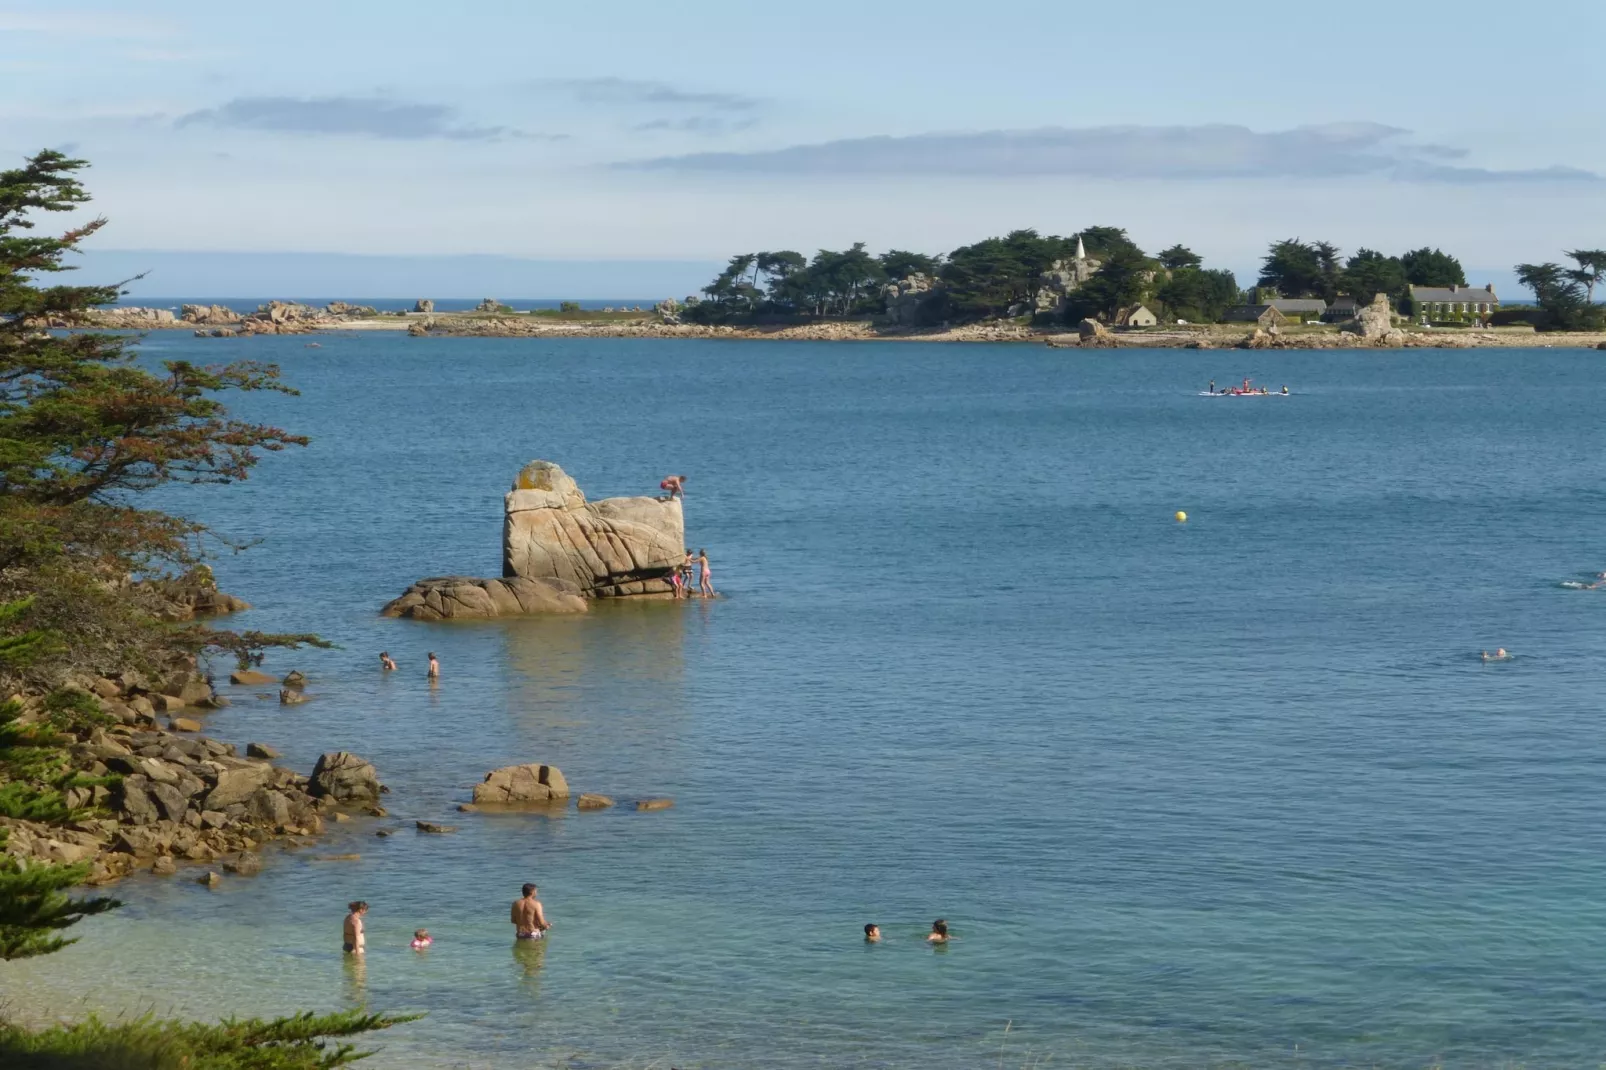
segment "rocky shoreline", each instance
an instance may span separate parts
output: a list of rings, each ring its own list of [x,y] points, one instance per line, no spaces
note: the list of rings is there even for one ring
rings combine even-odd
[[[261,867],[257,851],[271,841],[303,842],[324,832],[326,820],[346,820],[348,808],[383,817],[379,801],[383,788],[371,763],[346,752],[325,753],[308,776],[273,763],[280,755],[270,744],[250,743],[242,757],[235,746],[201,736],[201,724],[181,714],[188,709],[212,709],[227,703],[197,671],[154,685],[135,672],[76,681],[71,687],[94,696],[106,723],[68,733],[64,746],[70,770],[89,783],[66,789],[66,804],[89,815],[63,824],[1,817],[6,853],[21,860],[58,864],[90,864],[89,884],[103,884],[142,869],[172,875],[179,865],[215,864],[227,873],[251,875]],[[37,696],[13,696],[23,710],[16,720],[23,725],[50,722],[46,702]],[[235,674],[241,683],[252,684],[263,674]],[[209,884],[221,879],[214,870],[201,878]]]
[[[262,334],[305,334],[329,331],[402,331],[413,337],[588,338],[1033,343],[1058,348],[1255,348],[1259,349],[1556,347],[1606,348],[1606,332],[1538,332],[1527,326],[1406,330],[1396,327],[1370,335],[1325,324],[1292,325],[1267,331],[1238,324],[1196,324],[1140,329],[1026,326],[1010,320],[937,327],[898,326],[873,319],[751,326],[689,324],[651,311],[633,319],[597,321],[538,318],[518,313],[380,313],[371,308],[337,301],[321,308],[274,300],[245,315],[219,305],[184,305],[176,316],[171,310],[139,307],[100,309],[73,323],[54,318],[39,322],[41,327],[122,330],[192,329],[197,336],[224,338]]]

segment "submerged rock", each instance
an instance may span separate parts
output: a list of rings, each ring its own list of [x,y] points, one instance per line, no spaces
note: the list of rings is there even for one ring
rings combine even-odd
[[[381,615],[424,620],[475,619],[543,613],[585,612],[586,602],[576,591],[563,589],[555,583],[525,578],[490,579],[450,576],[424,579],[412,585],[400,596],[382,608]]]

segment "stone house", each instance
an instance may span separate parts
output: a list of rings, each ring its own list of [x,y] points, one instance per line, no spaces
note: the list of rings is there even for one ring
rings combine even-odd
[[[1115,325],[1121,327],[1139,328],[1156,326],[1158,322],[1158,316],[1142,304],[1120,309],[1115,319]]]
[[[1224,322],[1254,323],[1264,329],[1286,325],[1289,319],[1273,305],[1267,304],[1233,306],[1227,310],[1223,318]]]
[[[1499,301],[1491,283],[1482,288],[1455,285],[1444,287],[1410,286],[1410,294],[1418,315],[1429,320],[1454,316],[1475,317],[1487,317],[1498,309]]]
[[[1290,321],[1299,322],[1321,319],[1328,307],[1326,301],[1321,299],[1298,299],[1276,298],[1267,303]]]
[[[1355,318],[1361,307],[1355,298],[1345,295],[1341,295],[1328,305],[1322,317],[1324,322],[1346,322]]]

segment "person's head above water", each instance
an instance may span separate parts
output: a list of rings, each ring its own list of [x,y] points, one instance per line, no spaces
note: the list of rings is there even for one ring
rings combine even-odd
[[[879,926],[874,923],[867,923],[864,927],[864,935],[866,940],[872,942],[879,941],[881,936]]]
[[[522,895],[527,897],[535,893],[538,889],[536,884],[532,883],[525,883],[522,887]]]
[[[933,922],[932,929],[932,934],[945,938],[949,935],[947,923],[944,919],[938,919]]]
[[[366,901],[354,901],[347,904],[351,913],[358,914],[366,912],[369,906]]]

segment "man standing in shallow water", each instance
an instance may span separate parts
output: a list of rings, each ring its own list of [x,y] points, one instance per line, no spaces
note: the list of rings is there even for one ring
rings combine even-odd
[[[522,897],[512,903],[511,922],[516,930],[516,938],[522,940],[534,940],[544,938],[544,933],[551,928],[544,915],[542,904],[536,896],[538,889],[534,883],[527,883],[522,886]]]

